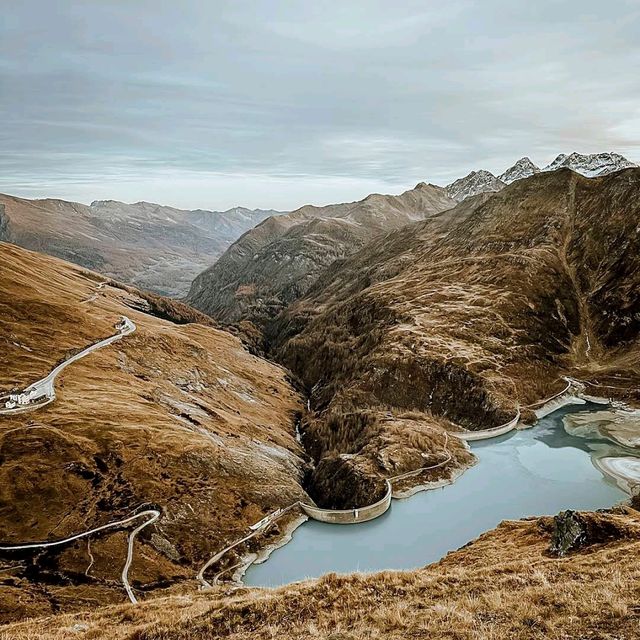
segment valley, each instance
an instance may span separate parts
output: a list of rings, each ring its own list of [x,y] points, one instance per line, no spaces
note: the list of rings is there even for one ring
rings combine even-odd
[[[273,210],[251,210],[239,207],[223,212],[200,210],[191,211],[145,202],[130,204],[111,200],[94,202],[89,205],[54,199],[33,200],[0,194],[0,241],[11,242],[30,250],[40,251],[99,272],[110,278],[165,295],[181,297],[186,294],[194,277],[213,262],[234,240],[261,220],[280,213]]]
[[[637,513],[628,503],[640,480],[634,454],[640,366],[637,344],[638,237],[634,232],[640,179],[636,168],[588,179],[566,168],[515,179],[495,193],[479,193],[457,203],[440,188],[423,183],[399,197],[379,196],[318,212],[272,217],[242,237],[192,289],[200,310],[10,244],[0,244],[2,321],[6,347],[2,355],[0,473],[4,478],[0,495],[1,622],[11,624],[23,618],[77,611],[128,601],[139,606],[140,637],[156,638],[146,617],[157,597],[183,598],[204,613],[212,597],[222,606],[228,596],[251,608],[258,586],[282,586],[283,599],[308,586],[288,583],[326,574],[409,569],[417,580],[467,552],[455,550],[499,524],[479,539],[520,531],[527,517],[540,516],[540,540],[555,536],[552,515],[560,509],[608,510],[587,534],[601,526],[614,533],[593,544],[616,545],[635,532]],[[279,243],[291,233],[301,241],[293,252],[305,257],[269,273]],[[219,277],[230,278],[209,308],[208,295]],[[341,254],[316,254],[341,236]],[[562,408],[587,401],[607,405],[579,410]],[[364,230],[333,236],[346,223]],[[240,303],[233,287],[254,289]],[[294,274],[302,274],[308,284],[291,289]],[[180,631],[172,622],[157,638]],[[266,273],[259,286],[251,278]]]
[[[136,330],[72,363],[55,379],[55,399],[27,411],[0,415],[0,554],[3,572],[0,587],[0,619],[4,622],[22,617],[120,602],[126,597],[122,582],[129,583],[133,597],[154,590],[196,588],[196,567],[272,509],[307,497],[301,483],[305,466],[304,453],[295,439],[295,418],[302,408],[301,398],[288,382],[284,370],[249,353],[237,338],[203,323],[183,324],[183,315],[195,315],[174,302],[164,304],[163,319],[138,309],[151,308],[136,291],[107,282],[95,273],[7,244],[0,244],[0,322],[3,347],[0,351],[0,389],[16,393],[112,333],[114,322],[126,315]],[[94,528],[92,536],[77,535]],[[69,543],[44,546],[65,539]],[[14,549],[29,544],[35,549]]]

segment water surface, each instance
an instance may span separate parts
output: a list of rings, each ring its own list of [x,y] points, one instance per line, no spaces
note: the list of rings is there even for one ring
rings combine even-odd
[[[275,586],[335,571],[341,573],[416,568],[434,562],[495,526],[502,520],[537,515],[551,515],[567,508],[589,510],[611,507],[628,496],[599,472],[591,462],[591,455],[604,447],[612,449],[600,440],[570,436],[563,428],[562,419],[571,409],[557,412],[543,419],[534,428],[471,444],[472,449],[479,459],[478,463],[462,475],[453,485],[417,494],[405,500],[393,500],[389,511],[376,520],[356,525],[335,525],[309,521],[296,530],[291,542],[274,552],[266,563],[250,567],[245,577],[245,584],[255,586]]]

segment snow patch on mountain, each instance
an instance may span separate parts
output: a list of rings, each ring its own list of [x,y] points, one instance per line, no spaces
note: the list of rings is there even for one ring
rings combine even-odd
[[[510,184],[516,180],[523,179],[540,172],[540,168],[536,165],[527,157],[523,157],[499,176],[499,179],[506,184]]]
[[[581,154],[574,152],[569,155],[563,154],[558,155],[554,161],[542,169],[544,171],[552,171],[561,168],[569,168],[587,177],[596,177],[631,167],[637,167],[637,165],[631,162],[618,153]]]
[[[506,186],[505,183],[490,172],[485,170],[473,171],[466,176],[457,180],[445,187],[446,192],[448,196],[459,202],[471,196],[487,192],[495,192],[499,191]]]

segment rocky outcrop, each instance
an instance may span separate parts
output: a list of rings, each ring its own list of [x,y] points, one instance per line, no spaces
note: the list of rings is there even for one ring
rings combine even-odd
[[[553,554],[560,556],[564,556],[570,551],[583,546],[587,543],[588,537],[587,529],[585,521],[581,514],[571,510],[567,510],[562,512],[554,517],[553,524],[553,531],[550,550]]]
[[[490,172],[485,170],[473,171],[464,177],[457,180],[447,186],[446,191],[449,196],[458,202],[475,195],[500,191],[506,184]]]

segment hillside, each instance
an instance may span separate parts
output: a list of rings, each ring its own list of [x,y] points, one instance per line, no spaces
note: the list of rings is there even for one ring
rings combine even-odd
[[[279,213],[272,210],[248,210],[240,207],[224,212],[198,210],[190,211],[144,202],[129,204],[110,200],[93,202],[90,206],[56,199],[32,200],[0,194],[0,241],[12,242],[25,248],[43,252],[100,272],[107,276],[159,293],[178,297],[186,294],[193,278],[216,259],[240,235],[268,216]]]
[[[455,205],[442,188],[421,182],[415,188],[397,196],[373,194],[358,202],[316,207],[308,205],[288,214],[267,219],[236,241],[218,261],[194,280],[187,299],[193,306],[225,323],[234,323],[241,319],[250,320],[260,325],[273,317],[286,306],[307,292],[323,269],[335,261],[353,253],[377,236],[428,217]]]
[[[415,411],[417,421],[440,422],[452,429],[493,427],[509,421],[522,406],[524,420],[532,420],[523,407],[563,389],[565,374],[584,381],[590,393],[639,402],[640,360],[638,337],[640,330],[640,237],[636,231],[640,212],[640,169],[629,169],[600,178],[587,179],[565,168],[517,181],[496,194],[471,197],[455,208],[390,234],[328,269],[305,296],[282,313],[267,335],[276,356],[299,376],[310,393],[310,403],[315,412],[302,427],[306,442],[322,441],[333,432],[338,443],[331,451],[316,448],[315,496],[322,505],[337,502],[353,482],[339,483],[334,479],[350,477],[364,465],[372,475],[381,417]],[[372,414],[377,427],[369,430]]]
[[[177,302],[142,294],[59,260],[0,242],[0,546],[62,539],[146,510],[158,509],[161,517],[141,530],[135,540],[129,579],[137,596],[160,589],[196,589],[195,572],[214,554],[273,509],[307,497],[301,485],[305,464],[302,450],[295,437],[294,417],[302,408],[301,399],[291,387],[283,369],[248,353],[236,337],[207,325],[207,318]],[[0,552],[0,621],[126,601],[121,575],[132,528],[145,522],[141,520],[49,549]],[[123,315],[135,325],[135,331],[71,364],[55,379],[55,401],[22,413],[5,413],[6,393],[19,390],[48,374],[57,363],[114,333]]]
[[[106,608],[74,615],[61,615],[0,627],[1,640],[59,640],[99,638],[106,640],[211,640],[222,638],[233,640],[330,638],[344,640],[395,640],[437,638],[469,640],[576,638],[608,640],[631,640],[639,635],[638,588],[640,581],[640,514],[631,508],[620,508],[611,513],[581,514],[588,533],[581,545],[563,558],[551,553],[555,522],[550,518],[503,522],[499,527],[433,565],[417,571],[344,576],[330,574],[318,580],[289,585],[275,590],[242,589],[232,592],[221,590],[205,595],[151,600],[134,609],[131,605]]]

